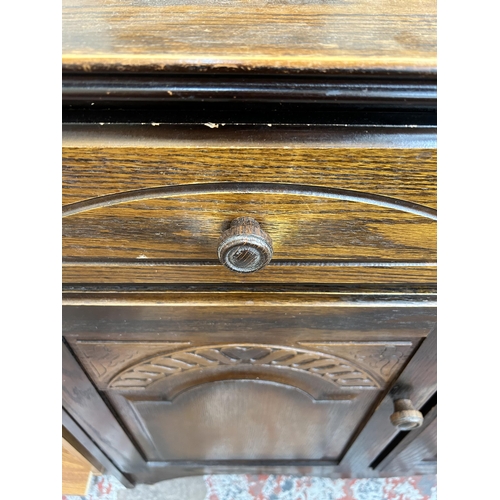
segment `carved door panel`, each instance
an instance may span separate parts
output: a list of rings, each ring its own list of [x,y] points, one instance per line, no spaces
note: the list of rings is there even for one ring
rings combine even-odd
[[[111,403],[122,422],[136,441],[148,461],[265,460],[323,460],[338,461],[388,384],[401,370],[418,343],[418,339],[396,340],[370,340],[309,342],[291,340],[288,344],[264,342],[210,342],[170,341],[150,342],[70,338],[72,348],[99,389]]]

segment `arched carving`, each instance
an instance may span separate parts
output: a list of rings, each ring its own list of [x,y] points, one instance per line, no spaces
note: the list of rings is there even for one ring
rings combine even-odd
[[[214,378],[209,372],[218,368],[227,372],[228,368],[234,367],[236,371],[226,378],[259,378],[255,376],[271,368],[321,379],[323,384],[333,385],[337,389],[375,389],[381,387],[373,376],[350,361],[326,353],[292,347],[261,344],[225,344],[209,346],[194,347],[152,357],[144,360],[122,371],[111,380],[108,387],[112,389],[126,389],[135,390],[146,389],[158,381],[178,377],[182,390]],[[190,383],[180,382],[181,375],[190,374]],[[285,376],[289,384],[294,385],[292,376]],[[297,380],[298,386],[305,390],[302,384]],[[241,371],[241,377],[239,377],[237,371]],[[197,377],[196,372],[203,376]]]
[[[437,221],[437,214],[436,210],[416,203],[380,195],[357,191],[311,185],[276,183],[246,182],[220,182],[218,183],[201,183],[182,185],[167,186],[130,191],[106,195],[70,204],[63,207],[63,217],[94,209],[140,200],[178,197],[220,193],[226,193],[285,194],[294,196],[323,198],[365,203],[393,209],[417,215]]]

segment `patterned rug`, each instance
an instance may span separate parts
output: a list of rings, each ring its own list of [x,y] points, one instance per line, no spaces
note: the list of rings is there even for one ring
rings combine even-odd
[[[234,476],[204,476],[208,489],[206,500],[334,500],[437,500],[435,476],[424,476],[408,478],[333,480],[326,478],[315,477],[261,476],[232,475]]]
[[[62,500],[437,500],[437,479],[435,475],[371,479],[332,479],[317,477],[301,477],[277,475],[206,475],[202,477],[182,478],[162,482],[151,486],[141,485],[127,491],[114,477],[106,476],[95,477],[86,497],[63,495]]]

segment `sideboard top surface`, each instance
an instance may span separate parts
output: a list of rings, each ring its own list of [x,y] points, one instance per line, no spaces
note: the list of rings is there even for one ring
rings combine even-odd
[[[413,73],[434,75],[436,70],[436,0],[274,0],[77,0],[63,0],[63,69],[67,71],[156,71],[179,72],[202,71],[291,73],[296,72],[323,73],[378,72]]]

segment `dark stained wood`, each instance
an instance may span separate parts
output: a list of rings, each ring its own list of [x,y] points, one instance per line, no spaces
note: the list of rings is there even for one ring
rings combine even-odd
[[[365,468],[367,464],[371,464],[399,432],[391,425],[390,416],[394,411],[393,398],[401,394],[411,399],[416,409],[420,409],[429,398],[436,392],[437,382],[437,352],[436,348],[437,336],[437,329],[429,334],[401,374],[391,391],[392,397],[388,395],[384,398],[341,461],[341,465],[348,467],[353,474]]]
[[[175,325],[169,324],[179,309],[163,306],[140,308],[129,306],[99,307],[108,316],[108,322],[91,306],[77,308],[65,307],[65,311],[79,309],[91,322],[85,328],[80,321],[77,333],[65,332],[68,341],[98,388],[105,394],[150,461],[275,460],[329,460],[334,464],[369,411],[384,393],[420,340],[410,335],[395,337],[388,333],[396,308],[394,300],[385,310],[374,306],[365,309],[366,320],[362,319],[361,307],[333,307],[320,309],[327,332],[311,331],[322,320],[307,313],[307,307],[297,304],[290,322],[283,318],[278,321],[280,307],[260,306],[255,316],[253,306],[218,308],[218,315],[213,308],[195,307],[186,299],[184,306],[186,316]],[[400,313],[408,312],[412,318],[407,320],[413,329],[420,327],[420,336],[425,335],[426,316],[418,318],[417,307],[400,308]],[[281,333],[258,323],[270,313],[268,320],[287,330]],[[186,330],[188,318],[199,318],[198,330]],[[159,318],[162,332],[152,336],[154,317]],[[366,329],[364,335],[351,330],[363,323]],[[349,331],[339,335],[343,317]],[[136,323],[128,314],[135,310],[138,314]],[[226,324],[231,318],[239,320],[240,325]],[[428,318],[433,317],[435,310],[430,306]],[[304,331],[302,322],[309,324],[309,331]],[[394,325],[401,328],[401,315]],[[78,325],[75,316],[68,325]],[[291,435],[297,436],[292,443],[288,442]]]
[[[265,474],[288,475],[305,476],[303,475],[318,476],[324,476],[332,478],[338,478],[345,477],[341,469],[333,465],[328,465],[324,462],[316,463],[292,463],[280,462],[276,463],[248,461],[226,463],[186,462],[179,462],[151,462],[148,471],[138,473],[133,475],[134,480],[139,483],[152,484],[162,481],[174,478],[190,476],[200,476],[206,474],[249,474],[254,475]],[[377,477],[384,473],[376,473],[367,469],[368,478],[370,476]]]
[[[101,297],[101,306],[65,306],[63,310],[63,331],[87,371],[118,413],[151,459],[165,458],[170,455],[159,454],[144,433],[144,425],[150,426],[149,436],[165,417],[171,423],[170,413],[158,410],[171,408],[163,402],[169,390],[160,379],[156,392],[146,391],[132,397],[129,390],[110,387],[120,374],[165,353],[188,353],[194,350],[200,355],[201,341],[206,346],[220,338],[224,345],[244,342],[246,350],[249,343],[284,345],[288,350],[321,352],[346,359],[356,359],[357,364],[366,362],[371,374],[378,365],[378,375],[387,385],[398,372],[410,352],[435,324],[435,306],[426,295],[408,296],[406,303],[401,300],[399,310],[394,295],[376,297],[373,292],[347,298],[345,294],[317,294],[313,310],[301,302],[309,295],[295,296],[295,307],[290,308],[291,294],[285,295],[273,305],[273,294],[246,293],[234,291],[227,300],[226,293],[193,294],[188,292],[179,294],[153,292],[153,301],[142,292],[131,297],[125,306],[106,307],[108,293],[94,293],[93,304]],[[278,460],[216,463],[211,460],[183,461],[149,463],[147,470],[131,472],[133,478],[141,482],[150,482],[199,472],[287,471],[328,475],[337,474],[361,477],[375,476],[375,472],[367,469],[367,456],[363,465],[352,469],[347,465],[335,466],[335,459],[329,465],[313,460],[296,461],[296,456],[288,465]],[[281,372],[279,379],[269,379],[270,374],[260,368],[257,382],[251,372],[230,367],[225,373],[214,371],[215,378],[204,372],[204,380],[209,383],[198,387],[217,388],[220,383],[271,383],[271,387],[288,387],[298,384],[302,391],[312,393],[320,387],[320,382],[311,385],[296,375],[287,380]],[[173,448],[200,450],[200,441],[188,443],[189,432],[173,436],[179,443],[165,443],[164,452]],[[361,401],[357,395],[353,400],[334,404],[359,405]],[[190,394],[184,378],[180,385],[186,395]],[[138,307],[133,304],[141,303],[158,304],[154,307]],[[255,299],[257,309],[252,310],[247,301]],[[428,302],[428,307],[418,308],[418,300]],[[216,411],[217,406],[205,405],[206,411]],[[342,417],[339,422],[360,420]],[[366,418],[366,410],[354,413]],[[362,307],[363,303],[370,300],[372,307]],[[193,458],[212,458],[211,453]],[[392,428],[389,422],[390,410],[386,416],[388,426]],[[207,394],[208,399],[213,402],[212,394]],[[178,310],[187,312],[179,317]],[[233,395],[241,394],[239,387]],[[200,415],[195,408],[192,415]],[[408,380],[404,372],[401,379]],[[389,366],[390,372],[383,371]]]
[[[70,204],[63,207],[62,217],[69,217],[89,211],[146,200],[159,200],[202,196],[225,195],[229,197],[240,195],[262,195],[279,196],[300,197],[305,200],[310,198],[325,200],[344,201],[372,205],[419,216],[431,220],[437,220],[437,211],[431,208],[411,202],[361,191],[357,191],[303,184],[275,182],[208,182],[167,186],[160,186],[148,189],[137,189],[125,192],[119,192]]]
[[[270,338],[274,341],[287,342],[293,331],[296,341],[371,340],[422,338],[429,334],[436,325],[436,308],[424,298],[422,305],[404,303],[399,308],[397,300],[382,307],[377,302],[360,304],[337,302],[336,306],[318,307],[297,304],[292,308],[285,306],[253,306],[249,303],[227,307],[199,306],[189,307],[188,297],[183,304],[152,306],[104,306],[106,300],[104,296],[102,306],[64,306],[62,318],[64,335],[68,338],[77,336],[81,339],[131,339],[149,341],[167,340],[179,341],[181,333],[185,337],[182,341],[211,338],[215,333],[225,340],[232,341],[244,338],[248,342],[257,342]]]
[[[376,468],[380,470],[391,472],[397,474],[415,470],[419,467],[426,468],[424,467],[433,468],[435,474],[437,447],[437,405],[426,415],[422,427],[407,434],[394,448]]]
[[[62,436],[76,449],[98,470],[114,476],[124,485],[128,487],[133,486],[133,484],[128,476],[124,475],[120,471],[96,445],[68,413],[63,407],[62,412]]]
[[[155,292],[156,306],[136,306],[146,299],[143,293],[134,295],[126,306],[106,306],[106,293],[94,293],[94,303],[102,296],[101,306],[65,306],[63,310],[63,332],[82,365],[149,459],[148,472],[131,472],[139,481],[152,481],[200,470],[234,470],[239,461],[254,468],[293,470],[297,466],[330,474],[356,431],[386,392],[420,341],[435,326],[435,306],[427,296],[415,296],[405,304],[388,295],[377,301],[373,295],[353,297],[348,302],[344,294],[316,297],[316,306],[301,304],[303,297],[282,296],[282,305],[273,304],[273,294],[232,292],[233,299],[226,299],[224,293],[193,294],[188,292],[174,295]],[[331,440],[324,437],[324,428],[330,429]],[[257,430],[265,439],[255,442]],[[290,444],[290,434],[298,437]],[[249,304],[253,297],[258,305]],[[424,307],[416,307],[419,299]],[[218,465],[214,461],[227,460]]]
[[[353,300],[349,302],[330,297],[317,298],[316,306],[301,304],[301,296],[296,299],[295,306],[281,305],[269,294],[259,298],[250,294],[242,295],[233,303],[224,299],[225,294],[221,293],[218,300],[212,297],[196,305],[197,299],[188,295],[178,296],[175,303],[157,296],[156,307],[135,305],[133,300],[121,305],[107,306],[106,293],[101,299],[100,306],[63,306],[63,332],[75,350],[81,354],[80,359],[90,373],[111,373],[99,360],[99,367],[87,365],[87,357],[108,356],[115,368],[119,366],[119,358],[129,362],[134,359],[153,355],[166,350],[183,349],[193,345],[206,345],[211,342],[222,343],[270,343],[285,346],[294,344],[300,349],[320,346],[321,351],[334,348],[337,352],[352,348],[382,349],[382,359],[400,345],[415,345],[434,327],[436,319],[435,306],[423,296],[420,308],[417,301],[403,301],[399,304],[388,296],[385,304],[373,298],[364,302]],[[93,381],[100,387],[101,380],[100,376]],[[94,296],[91,303],[98,304],[98,297]],[[386,350],[386,343],[396,347]],[[256,305],[250,303],[254,297]]]
[[[91,436],[96,445],[108,456],[112,458],[113,463],[124,473],[140,469],[145,466],[144,460],[104,402],[101,397],[67,347],[63,341],[62,348],[62,393],[63,407],[81,428],[86,433]]]
[[[284,460],[305,461],[324,460],[335,464],[356,427],[381,391],[374,388],[363,390],[346,388],[329,395],[330,400],[316,400],[306,393],[302,374],[269,374],[269,367],[217,368],[212,377],[209,371],[193,385],[173,396],[163,392],[164,383],[156,383],[156,389],[117,388],[107,392],[118,414],[131,430],[145,452],[148,459],[153,461],[190,460],[194,461],[221,460],[280,461]],[[188,373],[180,383],[187,384]],[[273,370],[280,372],[279,364]],[[247,349],[257,349],[249,345]],[[309,360],[318,359],[312,356]]]
[[[268,339],[259,343],[239,340],[229,343],[214,338],[211,342],[196,341],[192,342],[158,341],[141,345],[139,341],[116,341],[82,340],[71,343],[91,375],[96,385],[103,390],[131,392],[140,398],[146,393],[172,401],[180,394],[205,382],[207,378],[211,381],[232,380],[263,380],[299,388],[316,401],[352,401],[358,398],[358,389],[371,391],[383,387],[398,371],[413,350],[415,342],[403,341],[311,342],[290,342],[287,346],[270,343]]]
[[[310,71],[327,72],[361,70],[436,72],[436,3],[432,0],[397,2],[390,0],[361,0],[349,3],[284,1],[247,3],[241,0],[220,4],[211,0],[204,0],[190,4],[171,1],[160,3],[145,3],[138,0],[113,1],[103,4],[95,0],[65,0],[63,4],[63,68],[67,70],[93,71],[97,70],[168,71],[252,70],[281,72],[294,71]]]
[[[62,286],[63,300],[76,294],[84,293],[90,296],[95,293],[102,298],[111,296],[119,292],[126,299],[131,294],[146,292],[142,296],[146,304],[150,294],[174,294],[187,292],[205,294],[209,292],[214,296],[224,293],[226,298],[230,301],[234,294],[250,292],[269,293],[268,298],[278,297],[284,294],[302,294],[309,295],[322,294],[323,296],[342,297],[347,300],[351,297],[365,298],[374,297],[378,299],[391,296],[391,300],[402,301],[407,300],[413,303],[425,297],[425,300],[436,302],[436,286],[407,284],[401,285],[382,285],[365,283],[360,285],[342,285],[286,283],[282,284],[265,283],[247,284],[228,283],[222,284],[199,283],[195,285],[182,283],[175,284],[86,284],[66,284]],[[168,295],[163,295],[163,301],[168,300]],[[142,300],[138,297],[138,303]]]
[[[148,481],[201,470],[233,470],[239,460],[263,470],[302,466],[329,473],[369,476],[370,449],[354,455],[356,464],[342,460],[359,430],[369,428],[376,409],[420,340],[436,327],[434,296],[371,296],[241,292],[226,294],[184,292],[91,293],[66,293],[62,330],[85,369],[148,460],[158,462],[141,471],[132,468],[133,477]],[[435,284],[435,151],[430,148],[352,147],[323,143],[289,148],[291,137],[284,134],[267,147],[258,149],[242,142],[235,149],[211,142],[212,147],[197,148],[199,141],[165,136],[133,138],[134,148],[124,148],[111,137],[104,149],[77,137],[70,151],[73,159],[65,168],[65,193],[70,193],[64,221],[64,280],[68,283],[274,283],[428,283]],[[253,215],[272,238],[275,257],[265,269],[248,277],[235,275],[215,261],[219,235],[237,215]],[[209,371],[201,366],[214,361],[207,354],[264,351],[273,356],[316,356],[314,362],[330,364],[335,369],[334,356],[354,362],[365,384],[376,384],[369,392],[343,392],[295,367],[290,373],[285,366],[230,363]],[[387,206],[301,195],[292,203],[288,194],[249,192],[225,192],[160,199],[147,197],[157,188],[214,181],[218,185],[244,182],[312,182],[320,189],[347,190],[376,203],[394,200]],[[201,355],[201,365],[174,376],[156,379],[150,388],[136,373],[169,372],[164,363],[178,365]],[[301,437],[271,449],[265,446],[281,433]],[[212,401],[235,401],[230,420]],[[278,427],[265,416],[281,414],[297,416],[298,420],[284,418]],[[265,438],[252,448],[249,441],[258,427]],[[258,406],[269,410],[245,421],[245,415]],[[133,190],[147,195],[126,201],[118,199]],[[310,416],[312,435],[296,428]],[[198,431],[189,433],[182,426],[189,419]],[[335,437],[331,448],[318,428]],[[243,153],[224,165],[222,160],[235,152]],[[379,440],[370,435],[370,445],[374,452]],[[247,427],[239,435],[235,421]],[[310,234],[299,232],[304,227],[314,228]],[[275,164],[257,164],[270,157]],[[144,162],[147,154],[162,154]],[[164,433],[165,428],[178,429],[177,433]],[[225,466],[212,460],[226,458]]]
[[[332,149],[345,148],[352,155],[352,149],[416,149],[433,150],[437,147],[436,125],[408,127],[408,121],[403,125],[387,127],[352,123],[347,128],[345,120],[338,125],[303,125],[286,122],[262,126],[241,124],[235,125],[219,123],[194,122],[187,125],[181,121],[170,122],[164,121],[160,123],[145,122],[141,123],[129,122],[115,124],[106,122],[102,124],[93,122],[64,123],[62,127],[63,148],[92,148],[98,150],[110,148],[144,148],[148,149],[167,148],[193,148],[222,149],[230,147],[234,149],[265,149],[280,148],[291,150],[308,148],[319,149]],[[420,160],[428,160],[429,156],[423,155]],[[264,157],[260,159],[268,163],[268,158]],[[232,168],[238,167],[236,162]]]
[[[190,106],[195,103],[199,104],[201,110],[209,108],[213,114],[217,108],[210,103],[226,107],[230,101],[233,108],[236,102],[257,105],[250,109],[260,108],[262,103],[279,103],[279,107],[292,103],[302,105],[307,102],[311,118],[318,103],[340,105],[353,108],[357,106],[365,108],[370,106],[400,108],[410,111],[435,108],[437,92],[436,78],[412,78],[407,76],[389,80],[381,76],[363,74],[332,77],[284,75],[278,78],[270,76],[255,76],[243,78],[239,75],[207,75],[197,74],[195,79],[190,75],[152,74],[147,75],[128,73],[124,79],[123,75],[84,73],[73,74],[63,73],[62,92],[63,105],[81,106],[110,105],[117,103],[129,110],[140,105],[155,103],[159,108],[168,106],[169,112],[180,103]],[[246,108],[239,108],[237,115],[229,119],[226,124],[237,121],[241,123],[250,113],[241,112]],[[275,121],[274,113],[268,113],[268,119]],[[171,115],[164,115],[162,121],[172,119]]]

